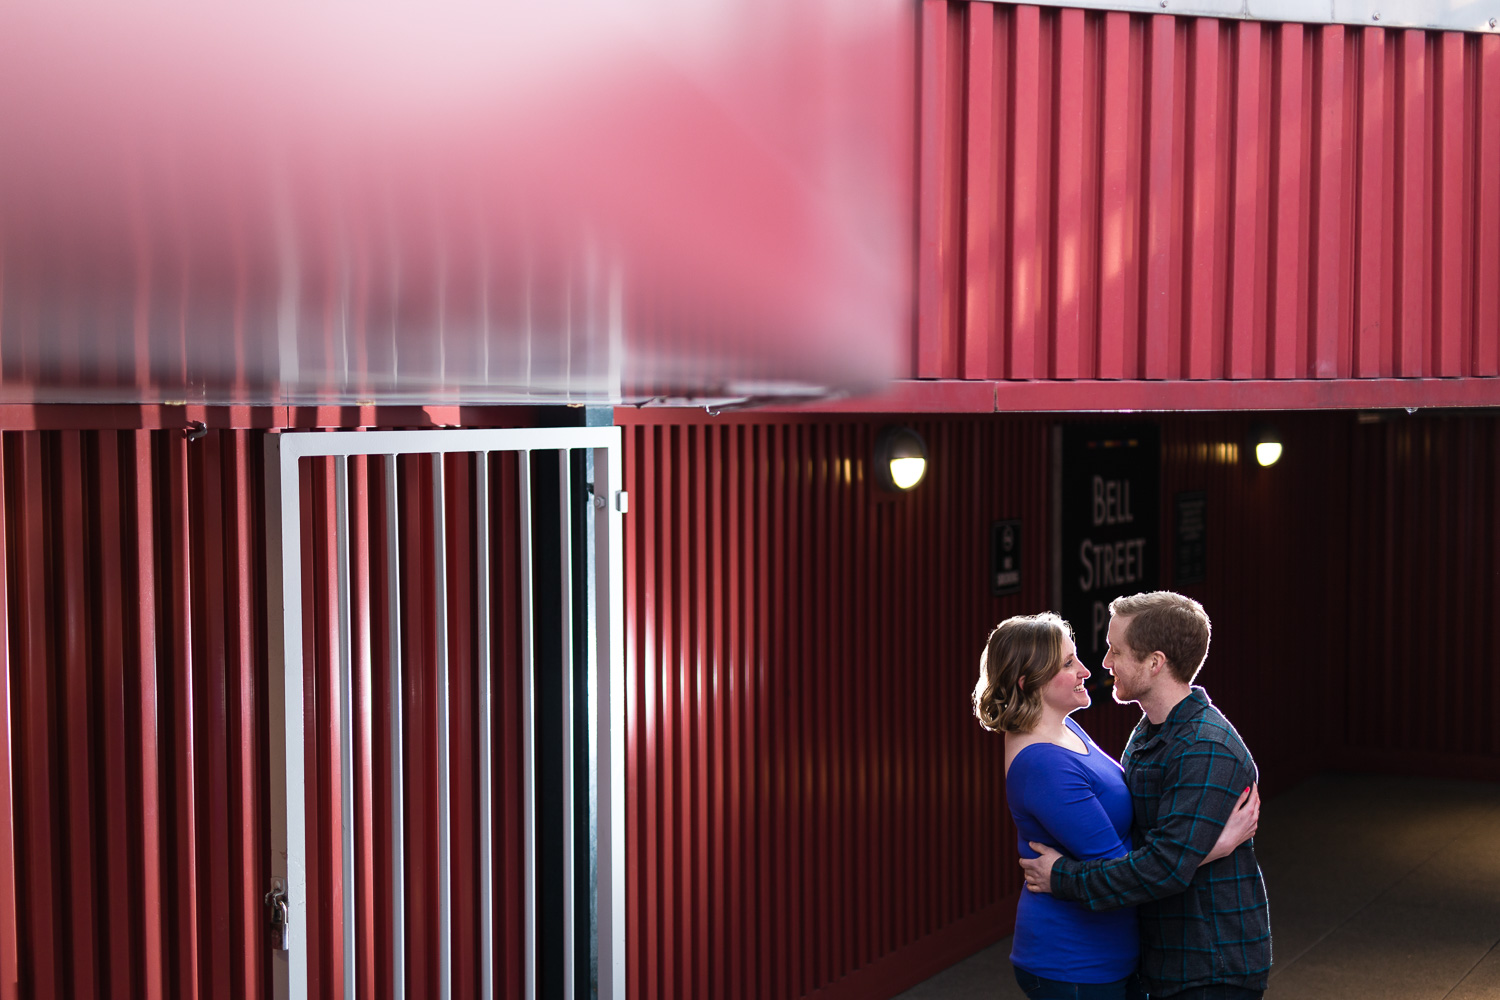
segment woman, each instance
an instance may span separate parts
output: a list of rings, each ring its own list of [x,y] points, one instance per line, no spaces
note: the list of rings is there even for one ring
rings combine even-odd
[[[1091,673],[1078,659],[1070,625],[1054,613],[1009,618],[992,631],[981,659],[979,680],[974,693],[975,712],[984,727],[1004,733],[1007,800],[1019,832],[1018,844],[1024,856],[1035,857],[1027,842],[1046,843],[1079,860],[1125,856],[1131,849],[1132,801],[1119,764],[1100,749],[1070,715],[1092,702],[1083,683]],[[1134,977],[1139,948],[1134,907],[1095,912],[1050,894],[1020,894],[1011,958],[1019,985],[1031,1000],[1074,997],[1090,1000],[1136,1000],[1145,996]],[[1204,863],[1223,857],[1254,833],[1259,803],[1248,789]]]

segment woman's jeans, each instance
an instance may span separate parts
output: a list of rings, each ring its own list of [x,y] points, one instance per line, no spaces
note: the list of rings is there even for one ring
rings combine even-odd
[[[1052,980],[1033,975],[1019,967],[1014,968],[1017,982],[1030,1000],[1146,1000],[1146,995],[1140,985],[1138,977],[1134,974],[1113,983],[1091,984],[1070,983]]]

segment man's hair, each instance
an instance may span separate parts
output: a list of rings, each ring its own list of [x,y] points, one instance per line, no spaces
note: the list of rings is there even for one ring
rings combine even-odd
[[[1192,683],[1205,661],[1211,638],[1210,619],[1199,602],[1174,592],[1158,591],[1116,598],[1109,604],[1111,615],[1129,618],[1123,641],[1137,661],[1157,651],[1163,653],[1172,676],[1184,683]]]
[[[1035,727],[1042,714],[1041,692],[1063,667],[1063,640],[1074,637],[1070,625],[1055,613],[1045,612],[1034,616],[1016,616],[1003,621],[991,632],[981,662],[981,673],[973,695],[974,712],[981,724],[992,731],[1027,733]]]

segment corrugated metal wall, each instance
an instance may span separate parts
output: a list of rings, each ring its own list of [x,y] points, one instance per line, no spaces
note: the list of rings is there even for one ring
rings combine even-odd
[[[930,479],[909,496],[884,496],[868,479],[874,435],[889,418],[665,418],[623,413],[632,514],[627,518],[629,947],[631,996],[854,997],[889,995],[1009,931],[1018,884],[1011,824],[1003,799],[1001,740],[980,730],[967,709],[984,637],[995,621],[1048,606],[1050,421],[1030,417],[912,418],[933,454]],[[1320,730],[1309,722],[1316,699],[1288,700],[1286,689],[1321,676],[1324,655],[1312,617],[1324,612],[1317,539],[1324,526],[1301,515],[1320,496],[1332,416],[1285,418],[1286,460],[1272,471],[1245,464],[1246,416],[1163,419],[1163,585],[1170,585],[1171,498],[1177,490],[1206,490],[1211,527],[1208,579],[1183,590],[1203,600],[1216,621],[1216,643],[1204,681],[1257,751],[1271,794],[1317,769]],[[992,599],[987,581],[991,521],[1023,519],[1023,592]],[[1139,713],[1104,702],[1087,712],[1086,726],[1116,753]]]
[[[1337,570],[1343,557],[1343,493],[1337,489],[1337,448],[1353,414],[1276,414],[1274,424],[1284,445],[1284,457],[1274,468],[1259,468],[1246,447],[1250,432],[1265,416],[1204,414],[1148,418],[1161,427],[1160,587],[1177,590],[1200,601],[1214,622],[1209,659],[1199,679],[1244,736],[1262,770],[1263,791],[1272,796],[1323,767],[1315,751],[1332,744],[1317,720],[1317,704],[1332,691],[1329,665],[1344,655],[1340,632],[1329,625],[1347,618]],[[1175,499],[1182,492],[1203,492],[1206,502],[1207,539],[1206,574],[1202,582],[1182,583],[1175,577]],[[1119,753],[1141,713],[1097,702],[1081,719],[1104,748]]]
[[[1263,791],[1271,796],[1324,768],[1320,753],[1332,740],[1320,719],[1328,693],[1329,664],[1344,653],[1329,623],[1344,620],[1347,608],[1335,584],[1340,551],[1335,529],[1342,515],[1329,484],[1341,428],[1355,419],[1350,413],[1280,414],[1272,416],[1284,446],[1283,458],[1272,468],[1259,468],[1247,446],[1251,427],[1265,419],[1265,415],[1187,415],[1162,417],[1162,585],[1201,600],[1214,625],[1209,658],[1199,679],[1246,739],[1261,769]],[[1174,496],[1182,491],[1203,491],[1207,502],[1207,574],[1203,582],[1179,585],[1175,577]],[[1110,749],[1122,749],[1126,732]]]
[[[6,430],[0,438],[6,684],[0,685],[10,736],[0,747],[6,791],[0,821],[0,997],[267,997],[268,782],[263,429],[214,429],[190,443],[176,419],[170,430]],[[354,458],[351,479],[357,807],[363,835],[357,845],[359,983],[373,997],[391,996],[389,691],[382,672],[390,639],[380,463]],[[400,637],[405,652],[407,995],[433,995],[435,988],[436,757],[431,457],[401,459]],[[314,997],[341,995],[342,956],[338,800],[331,466],[324,460],[302,477],[308,659],[306,728]],[[518,572],[515,456],[492,455],[492,643],[494,668],[497,994],[517,995],[522,974]],[[454,985],[458,995],[475,995],[478,970],[476,705],[473,460],[448,459],[448,622],[453,748]],[[156,408],[31,413],[30,423],[74,424],[91,413],[150,426],[161,422]],[[209,418],[265,424],[265,412],[241,410]],[[294,421],[317,425],[338,414],[299,413]]]
[[[941,0],[922,3],[918,295],[912,376],[971,379],[1315,379],[1500,375],[1500,36],[1270,23]]]
[[[405,987],[407,996],[438,996],[440,987],[439,860],[439,637],[432,481],[435,457],[415,454],[398,460],[398,566],[387,561],[384,458],[350,460],[350,602],[354,689],[356,974],[359,993],[381,998],[393,995],[392,767],[403,768]],[[491,616],[494,759],[496,995],[519,995],[522,975],[522,723],[517,465],[514,453],[491,455],[491,607],[477,607],[476,505],[473,490],[473,455],[451,455],[444,458],[446,621],[451,769],[452,963],[454,996],[477,996],[480,973],[478,687],[478,614]],[[304,617],[306,740],[310,994],[315,997],[344,996],[343,882],[340,836],[338,596],[333,459],[307,459],[302,464]],[[388,672],[392,614],[399,616],[402,670],[403,761],[392,761],[392,696]],[[390,607],[390,574],[398,577],[399,608]]]
[[[1500,644],[1495,628],[1500,612],[1500,413],[1401,416],[1370,423],[1349,422],[1339,450],[1345,482],[1333,484],[1348,503],[1330,513],[1328,531],[1347,533],[1347,561],[1337,564],[1331,581],[1348,593],[1348,611],[1338,656],[1330,660],[1337,693],[1333,721],[1345,766],[1500,780]]]
[[[631,412],[627,433],[629,962],[633,997],[887,995],[1006,931],[1017,885],[999,772],[1000,741],[975,725],[966,705],[984,632],[1000,617],[1046,606],[1048,420],[1030,417],[918,417],[934,457],[932,479],[910,497],[878,496],[867,481],[873,436],[889,417],[699,417]],[[266,793],[261,430],[216,430],[189,444],[180,430],[6,431],[0,439],[4,566],[7,823],[0,823],[0,996],[264,996]],[[1500,419],[1491,414],[1399,416],[1365,424],[1352,412],[1278,416],[1287,457],[1271,471],[1248,466],[1241,451],[1250,416],[1162,416],[1164,584],[1171,585],[1171,498],[1182,489],[1208,493],[1208,580],[1182,589],[1206,602],[1216,626],[1205,682],[1256,751],[1271,792],[1332,761],[1434,773],[1479,773],[1496,758],[1496,643]],[[408,669],[409,990],[432,990],[431,902],[421,892],[432,806],[418,779],[432,767],[431,609],[409,598],[400,612]],[[331,656],[323,649],[309,678],[310,815],[318,826],[314,911],[321,995],[333,995],[341,966],[337,883]],[[354,550],[357,662],[383,658],[382,496],[356,462]],[[389,842],[374,823],[359,856],[360,981],[386,996]],[[474,621],[461,460],[448,470],[453,704],[469,702],[463,649]],[[472,864],[471,765],[455,753],[455,988],[471,983],[477,937],[464,873]],[[521,966],[515,877],[520,831],[496,795],[499,991],[513,994]],[[430,459],[403,465],[403,568],[411,595],[430,590]],[[391,763],[379,737],[390,706],[382,685],[361,683],[356,697],[361,811],[381,811]],[[990,598],[985,578],[990,521],[1022,518],[1026,585],[1016,597]],[[497,671],[497,782],[518,782],[513,671]],[[495,639],[515,635],[506,515],[496,514]],[[1084,721],[1108,748],[1119,749],[1134,713],[1099,703]],[[325,471],[309,470],[303,497],[309,524],[324,522],[331,492]],[[309,542],[307,578],[326,576],[330,553]],[[454,747],[472,746],[473,718],[454,712]],[[308,602],[319,621],[336,612],[317,587]]]
[[[220,431],[189,447],[181,431],[7,431],[3,436],[5,593],[15,888],[0,916],[0,984],[11,995],[53,997],[264,995],[266,962],[262,901],[266,847],[262,467],[258,431]]]
[[[845,996],[878,995],[883,984],[850,978],[884,957],[922,965],[908,946],[949,930],[930,952],[956,959],[1001,924],[1020,879],[1011,866],[978,862],[1014,838],[993,778],[999,745],[965,715],[987,622],[1039,606],[1044,599],[1045,503],[1046,426],[1040,422],[927,421],[920,425],[937,457],[931,485],[911,496],[880,497],[869,480],[868,457],[878,423],[792,420],[640,424],[626,429],[626,481],[633,503],[626,526],[628,942],[632,997],[795,997],[843,983]],[[992,600],[987,580],[989,522],[1000,517],[1021,517],[1027,574],[1021,595]]]

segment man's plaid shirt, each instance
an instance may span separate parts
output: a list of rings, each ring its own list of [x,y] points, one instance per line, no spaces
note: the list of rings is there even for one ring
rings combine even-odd
[[[1142,944],[1140,972],[1153,998],[1208,984],[1226,984],[1264,991],[1272,961],[1267,896],[1250,841],[1228,856],[1201,867],[1240,795],[1258,777],[1255,765],[1239,734],[1210,701],[1204,689],[1196,686],[1159,727],[1143,717],[1132,733],[1121,761],[1134,805],[1135,850],[1125,857],[1084,862],[1060,858],[1052,869],[1052,892],[1057,898],[1078,901],[1094,911],[1137,904]]]

